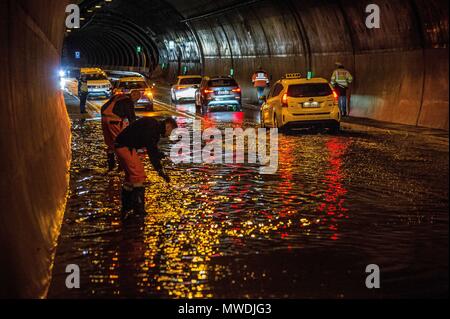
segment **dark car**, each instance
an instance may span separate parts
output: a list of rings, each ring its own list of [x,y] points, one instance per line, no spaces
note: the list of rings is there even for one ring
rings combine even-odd
[[[242,111],[242,98],[241,89],[235,79],[225,76],[221,77],[204,77],[196,94],[195,105],[201,108],[203,115],[214,110],[219,110],[223,109],[235,111]]]
[[[153,94],[152,89],[147,83],[144,78],[138,77],[124,77],[117,81],[115,85],[114,93],[115,95],[120,94],[129,94],[133,91],[138,91],[142,94],[140,98],[135,104],[135,108],[142,108],[146,111],[153,111]]]

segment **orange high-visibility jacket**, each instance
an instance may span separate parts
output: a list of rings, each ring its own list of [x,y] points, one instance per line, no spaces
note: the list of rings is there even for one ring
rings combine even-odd
[[[254,73],[252,77],[252,80],[254,87],[264,87],[268,86],[270,82],[268,73],[264,71],[258,71]]]

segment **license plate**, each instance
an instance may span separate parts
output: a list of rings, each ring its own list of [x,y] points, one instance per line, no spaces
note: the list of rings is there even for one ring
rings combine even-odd
[[[220,95],[228,95],[229,93],[229,91],[218,91],[217,94]]]
[[[320,108],[320,103],[318,102],[305,102],[300,105],[304,108]]]

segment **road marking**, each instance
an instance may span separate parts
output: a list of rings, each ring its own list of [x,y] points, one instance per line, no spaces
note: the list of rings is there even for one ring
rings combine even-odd
[[[197,117],[191,114],[173,109],[171,106],[163,102],[155,100],[157,106],[158,106],[164,110],[159,111],[157,110],[153,112],[141,112],[147,114],[151,113],[154,116],[171,116],[174,114],[183,117],[194,119]],[[90,108],[89,110],[94,114],[91,114],[93,118],[101,118],[101,108],[107,100],[95,101],[89,101],[89,99],[86,103]],[[71,89],[68,86],[65,91],[70,94],[74,98],[80,101],[79,97],[75,95]],[[164,114],[165,111],[169,114]]]
[[[202,117],[198,115],[187,111],[183,111],[177,110],[173,107],[173,105],[157,100],[154,99],[154,103],[155,101],[160,107],[164,108],[169,111],[176,113],[188,118],[195,119],[202,119]]]

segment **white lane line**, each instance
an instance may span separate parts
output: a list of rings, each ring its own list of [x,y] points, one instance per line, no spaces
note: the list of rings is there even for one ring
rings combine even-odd
[[[167,110],[176,114],[179,114],[185,117],[193,119],[201,119],[203,118],[198,115],[190,112],[177,110],[171,105],[167,103],[163,102],[159,100],[154,100],[155,103],[159,106],[166,109]]]
[[[87,100],[86,105],[90,107],[90,112],[91,110],[93,114],[90,114],[94,117],[99,116],[101,110],[101,106],[104,104],[100,105],[98,105],[94,104]],[[67,88],[66,92],[71,96],[77,100],[80,101],[79,97],[74,94],[69,90]]]
[[[188,113],[176,110],[170,105],[163,102],[162,101],[154,100],[155,103],[161,108],[166,111],[170,114],[175,114],[181,117],[185,117],[190,118],[195,120],[196,116]],[[100,118],[101,108],[106,102],[107,101],[94,101],[96,102],[87,101],[86,104],[90,107],[90,111],[92,112],[91,116],[94,118]],[[77,96],[67,88],[66,92],[79,101],[80,101],[79,97]],[[156,114],[159,111],[155,111]]]

